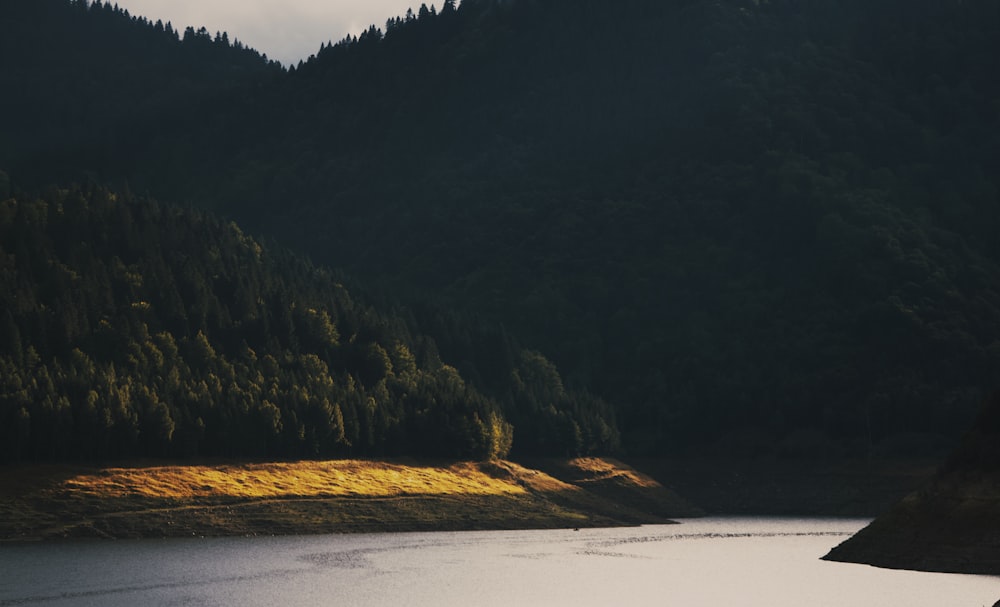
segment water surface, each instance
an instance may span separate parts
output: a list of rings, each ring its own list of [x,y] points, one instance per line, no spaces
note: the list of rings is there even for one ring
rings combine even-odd
[[[705,518],[672,525],[609,529],[484,532],[449,532],[168,540],[94,541],[0,546],[0,605],[107,606],[162,605],[239,606],[310,605],[419,607],[460,606],[633,606],[852,607],[991,606],[1000,596],[1000,578],[884,570],[872,567],[820,561],[819,557],[868,522],[860,520]]]

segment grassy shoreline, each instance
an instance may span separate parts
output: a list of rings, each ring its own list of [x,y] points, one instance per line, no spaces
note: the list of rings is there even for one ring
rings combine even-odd
[[[698,515],[698,511],[652,479],[613,459],[578,458],[569,460],[539,460],[540,470],[505,461],[483,462],[421,462],[410,460],[345,460],[281,462],[223,462],[192,464],[141,464],[110,466],[58,465],[0,466],[0,542],[79,538],[138,538],[446,530],[552,528],[611,526],[669,522],[670,517]]]

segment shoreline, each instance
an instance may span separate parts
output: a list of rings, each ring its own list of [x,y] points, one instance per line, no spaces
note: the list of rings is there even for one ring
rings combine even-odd
[[[697,516],[701,512],[650,478],[616,460],[605,458],[577,458],[566,460],[543,460],[545,471],[506,461],[424,463],[411,460],[350,460],[96,466],[74,465],[29,465],[0,467],[0,543],[54,541],[82,538],[118,539],[386,532],[569,528],[625,526],[672,522],[670,518]]]

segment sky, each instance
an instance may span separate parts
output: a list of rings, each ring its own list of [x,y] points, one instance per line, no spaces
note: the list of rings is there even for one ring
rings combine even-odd
[[[182,32],[187,26],[204,27],[213,35],[217,32],[227,32],[231,41],[237,39],[285,65],[295,64],[318,51],[320,43],[337,42],[349,34],[358,34],[373,24],[384,30],[385,21],[391,17],[402,16],[409,7],[416,11],[422,1],[439,5],[442,1],[414,0],[111,0],[134,16],[143,16],[153,21],[170,21],[175,30]]]

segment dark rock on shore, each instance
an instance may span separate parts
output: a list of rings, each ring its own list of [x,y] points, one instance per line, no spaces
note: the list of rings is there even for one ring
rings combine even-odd
[[[862,563],[889,568],[961,573],[1000,575],[1000,392],[995,392],[986,402],[973,428],[939,472],[921,489],[907,497],[854,536],[833,550],[824,559],[837,561]]]

